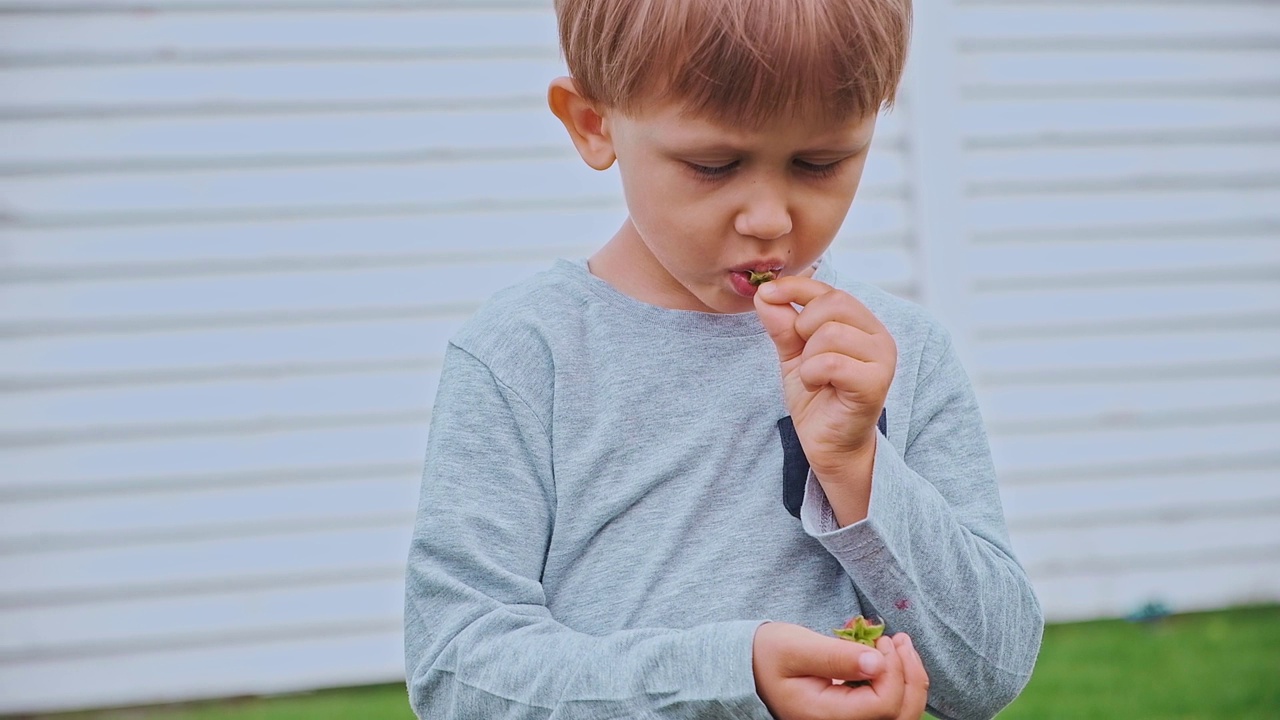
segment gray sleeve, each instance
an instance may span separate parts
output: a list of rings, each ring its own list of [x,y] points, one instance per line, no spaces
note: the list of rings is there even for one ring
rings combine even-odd
[[[601,636],[585,635],[557,623],[548,610],[540,580],[554,519],[555,499],[547,426],[518,393],[495,377],[482,362],[454,345],[448,348],[432,419],[418,514],[409,556],[406,582],[405,637],[407,684],[413,710],[420,719],[633,718],[769,718],[755,691],[752,669],[752,643],[759,621],[714,623],[685,629],[634,629]]]
[[[866,611],[885,619],[889,632],[907,632],[914,639],[931,678],[930,712],[946,720],[991,718],[1018,695],[1029,679],[1040,647],[1044,616],[1028,578],[1012,552],[1000,500],[989,446],[973,389],[945,333],[937,331],[925,353],[938,359],[930,366],[922,362],[922,376],[917,385],[902,457],[884,436],[878,437],[868,518],[847,527],[838,529],[819,483],[810,475],[800,516],[808,533],[820,541],[840,562],[857,587]]]

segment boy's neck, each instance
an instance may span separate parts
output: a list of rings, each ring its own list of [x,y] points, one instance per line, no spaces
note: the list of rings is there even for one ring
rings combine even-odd
[[[699,301],[685,290],[653,256],[629,218],[628,218],[614,236],[588,259],[588,270],[594,276],[606,282],[619,292],[641,302],[669,309],[705,312],[717,312]]]

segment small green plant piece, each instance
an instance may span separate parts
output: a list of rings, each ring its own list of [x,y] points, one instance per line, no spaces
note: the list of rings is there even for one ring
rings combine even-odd
[[[860,643],[871,647],[875,647],[877,639],[883,635],[885,628],[884,622],[873,624],[861,615],[857,615],[846,623],[845,627],[833,630],[834,634],[840,638]]]
[[[776,278],[776,274],[772,271],[765,271],[759,272],[752,270],[748,270],[748,282],[752,285],[757,287]]]
[[[874,648],[876,644],[876,640],[882,636],[885,630],[885,623],[872,623],[861,615],[857,615],[846,623],[844,627],[831,631],[839,638],[862,644]],[[846,687],[858,687],[870,685],[870,682],[865,680],[857,681],[844,681]]]

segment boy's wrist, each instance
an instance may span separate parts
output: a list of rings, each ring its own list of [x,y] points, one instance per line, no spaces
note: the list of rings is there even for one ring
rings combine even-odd
[[[843,528],[865,519],[868,515],[877,446],[877,440],[873,437],[870,443],[856,451],[843,456],[843,462],[835,467],[813,468],[814,475],[823,489],[837,525]]]

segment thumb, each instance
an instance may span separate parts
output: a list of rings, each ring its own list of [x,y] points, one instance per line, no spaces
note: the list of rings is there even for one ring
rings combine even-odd
[[[882,674],[886,668],[884,656],[879,650],[857,643],[814,633],[792,648],[795,652],[787,666],[794,676],[808,676],[828,679],[851,680],[870,680]]]
[[[777,348],[780,361],[784,363],[801,355],[805,346],[805,340],[796,332],[795,323],[799,313],[783,295],[775,282],[767,282],[760,286],[754,297],[755,309],[763,325]]]

